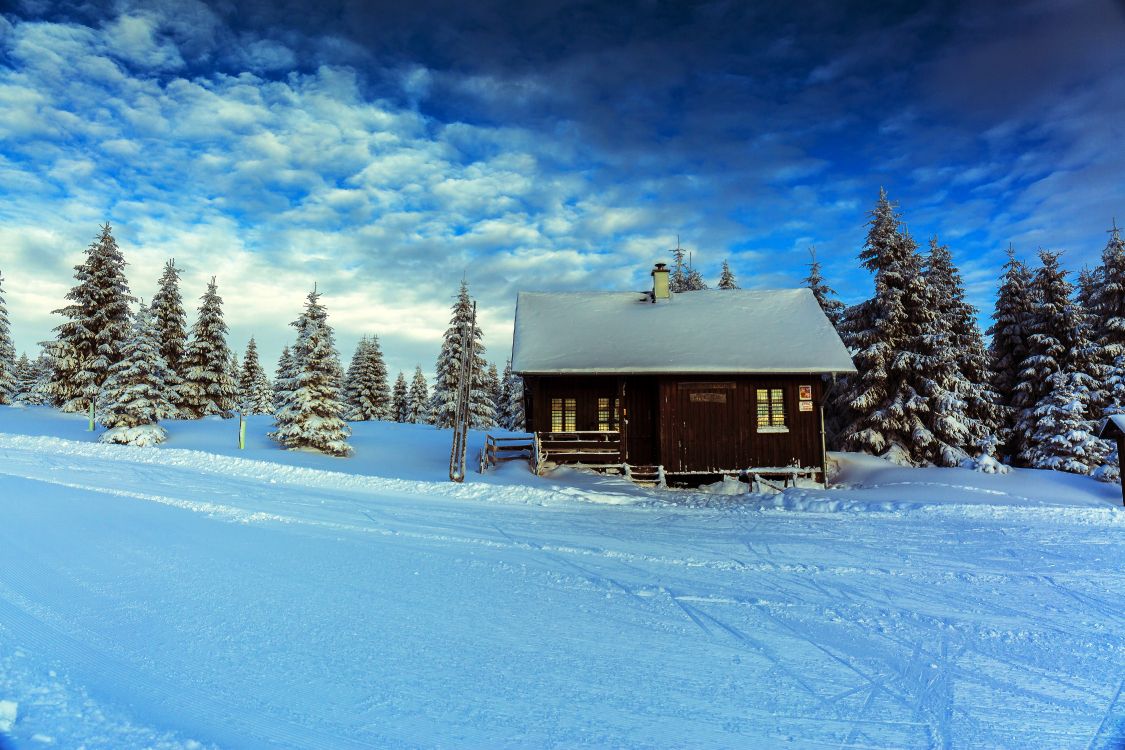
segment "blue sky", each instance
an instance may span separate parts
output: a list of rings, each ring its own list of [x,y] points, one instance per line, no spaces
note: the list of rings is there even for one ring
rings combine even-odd
[[[183,290],[191,317],[208,278],[216,274],[236,348],[256,334],[271,369],[310,286],[319,284],[345,359],[362,333],[379,334],[392,370],[431,369],[461,275],[480,302],[488,356],[504,364],[517,290],[644,288],[652,262],[666,259],[678,235],[712,285],[725,257],[745,288],[799,285],[814,244],[829,280],[848,303],[868,295],[871,280],[856,262],[868,210],[884,185],[922,247],[934,233],[950,247],[986,315],[1008,243],[1030,261],[1039,247],[1062,250],[1069,269],[1096,262],[1112,218],[1125,219],[1125,7],[1121,2],[906,3],[590,2],[514,3],[408,2],[44,2],[24,0],[0,19],[0,260],[18,349],[48,337],[83,250],[107,219],[126,254],[133,291],[148,299],[168,256],[184,268]]]

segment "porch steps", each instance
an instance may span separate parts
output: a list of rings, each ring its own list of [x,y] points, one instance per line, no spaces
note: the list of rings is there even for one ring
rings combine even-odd
[[[630,465],[626,464],[624,468],[624,472],[627,479],[638,485],[652,487],[665,486],[665,478],[664,467],[661,465]]]

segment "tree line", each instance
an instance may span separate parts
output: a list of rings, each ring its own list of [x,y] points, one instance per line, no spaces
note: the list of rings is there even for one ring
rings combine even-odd
[[[964,284],[947,247],[934,237],[923,255],[904,225],[895,205],[882,190],[868,222],[868,234],[858,259],[875,277],[872,297],[846,308],[827,284],[814,257],[806,281],[851,352],[858,374],[836,382],[825,415],[832,447],[881,455],[909,465],[973,466],[988,471],[1005,470],[1005,464],[1089,474],[1111,482],[1119,479],[1118,458],[1110,445],[1095,436],[1100,419],[1125,411],[1125,247],[1115,223],[1098,267],[1081,271],[1076,289],[1060,265],[1058,251],[1038,250],[1038,267],[1032,269],[1008,250],[986,343],[977,323],[977,310],[965,300]]]
[[[172,259],[166,262],[155,294],[148,305],[131,294],[122,253],[106,223],[75,270],[76,285],[66,294],[67,304],[54,312],[64,319],[34,359],[15,354],[0,275],[0,404],[50,405],[67,412],[89,412],[105,428],[100,440],[149,446],[167,439],[162,420],[263,414],[274,415],[275,427],[270,436],[286,448],[310,448],[341,457],[350,453],[348,421],[385,420],[451,426],[459,377],[461,331],[473,309],[466,282],[462,282],[438,359],[433,393],[419,365],[409,383],[401,371],[391,386],[378,336],[362,336],[347,370],[343,370],[326,309],[314,285],[294,326],[294,342],[284,347],[272,380],[260,363],[256,341],[251,336],[240,362],[230,347],[216,278],[210,280],[190,331],[180,289],[180,270]],[[483,358],[484,346],[478,342],[473,364],[473,427],[523,429],[522,382],[507,363],[503,375]]]

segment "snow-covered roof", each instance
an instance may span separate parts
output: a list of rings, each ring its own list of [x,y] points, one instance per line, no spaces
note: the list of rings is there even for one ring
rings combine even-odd
[[[1098,432],[1098,437],[1112,437],[1112,432],[1107,432],[1107,429],[1111,424],[1116,427],[1120,434],[1125,434],[1125,414],[1114,414],[1108,416],[1101,426]]]
[[[519,293],[516,306],[512,369],[520,373],[846,373],[856,371],[846,348],[809,289],[778,290],[716,290],[681,293],[652,304],[648,292]]]

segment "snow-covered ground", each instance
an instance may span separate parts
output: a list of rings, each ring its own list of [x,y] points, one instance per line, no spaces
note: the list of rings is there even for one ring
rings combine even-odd
[[[639,489],[618,480],[571,471],[535,479],[517,462],[457,486],[445,480],[450,434],[430,428],[379,423],[356,425],[351,460],[280,451],[265,438],[269,420],[251,420],[246,451],[237,450],[237,421],[172,422],[165,446],[142,449],[97,444],[82,418],[41,409],[0,408],[0,748],[254,748],[483,747],[1114,748],[1125,747],[1125,519],[1118,486],[1039,470],[991,476],[955,469],[908,470],[860,456],[839,455],[841,490],[797,490],[766,496]]]

